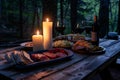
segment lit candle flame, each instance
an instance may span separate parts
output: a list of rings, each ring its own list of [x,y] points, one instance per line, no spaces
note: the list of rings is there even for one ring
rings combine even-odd
[[[37,29],[37,35],[39,35],[39,31]]]
[[[49,22],[49,19],[47,17],[46,21]]]
[[[59,27],[59,21],[57,21],[57,27]]]

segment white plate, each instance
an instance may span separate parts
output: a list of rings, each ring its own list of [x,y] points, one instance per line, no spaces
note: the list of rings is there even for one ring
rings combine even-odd
[[[33,46],[32,42],[26,42],[19,44],[24,47],[33,47]]]

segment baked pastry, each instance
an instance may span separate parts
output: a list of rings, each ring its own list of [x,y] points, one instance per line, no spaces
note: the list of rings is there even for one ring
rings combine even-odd
[[[80,52],[87,52],[91,50],[94,46],[89,42],[84,40],[79,40],[73,45],[72,49],[75,51]]]
[[[84,40],[80,40],[78,41],[73,45],[72,49],[77,52],[82,53],[97,53],[100,52],[98,53],[103,52],[101,51],[105,48],[98,46],[91,45],[93,44],[89,42]]]

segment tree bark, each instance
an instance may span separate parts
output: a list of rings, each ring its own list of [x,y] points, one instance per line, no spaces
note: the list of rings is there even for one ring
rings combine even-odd
[[[75,32],[75,29],[77,25],[77,4],[78,0],[71,0],[71,32]]]
[[[117,27],[117,31],[119,35],[120,33],[120,0],[119,0],[119,4],[118,15],[118,20],[117,25],[118,23]]]
[[[55,29],[57,21],[57,0],[42,0],[43,6],[43,20],[41,21],[45,21],[47,17],[48,19],[49,17],[49,20],[53,22],[53,38],[55,35]]]
[[[32,35],[35,34],[36,28],[35,30],[36,25],[36,21],[37,9],[37,5],[36,0],[32,0],[33,8],[33,14],[32,27]]]
[[[108,35],[109,27],[109,6],[110,0],[100,0],[100,5],[99,16],[100,30],[100,37],[104,37],[107,33]]]
[[[0,22],[1,24],[1,20],[2,10],[2,5],[1,0],[0,1]]]
[[[20,34],[20,38],[23,38],[23,12],[24,4],[24,0],[19,0],[19,26]]]
[[[63,1],[65,0],[60,0],[60,12],[61,16],[60,14],[61,23],[61,27],[63,27],[64,23],[63,16]]]

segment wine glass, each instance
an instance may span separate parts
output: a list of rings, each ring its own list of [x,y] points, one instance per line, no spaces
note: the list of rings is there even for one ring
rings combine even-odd
[[[90,37],[92,28],[91,26],[85,26],[86,36],[89,37]]]
[[[91,35],[92,26],[92,22],[90,21],[84,21],[84,24],[86,37],[90,37]]]
[[[62,27],[56,27],[56,29],[59,35],[64,35],[65,26],[64,28],[64,26]]]
[[[85,28],[84,27],[80,27],[78,23],[74,31],[76,33],[82,34],[82,32],[83,32]]]

